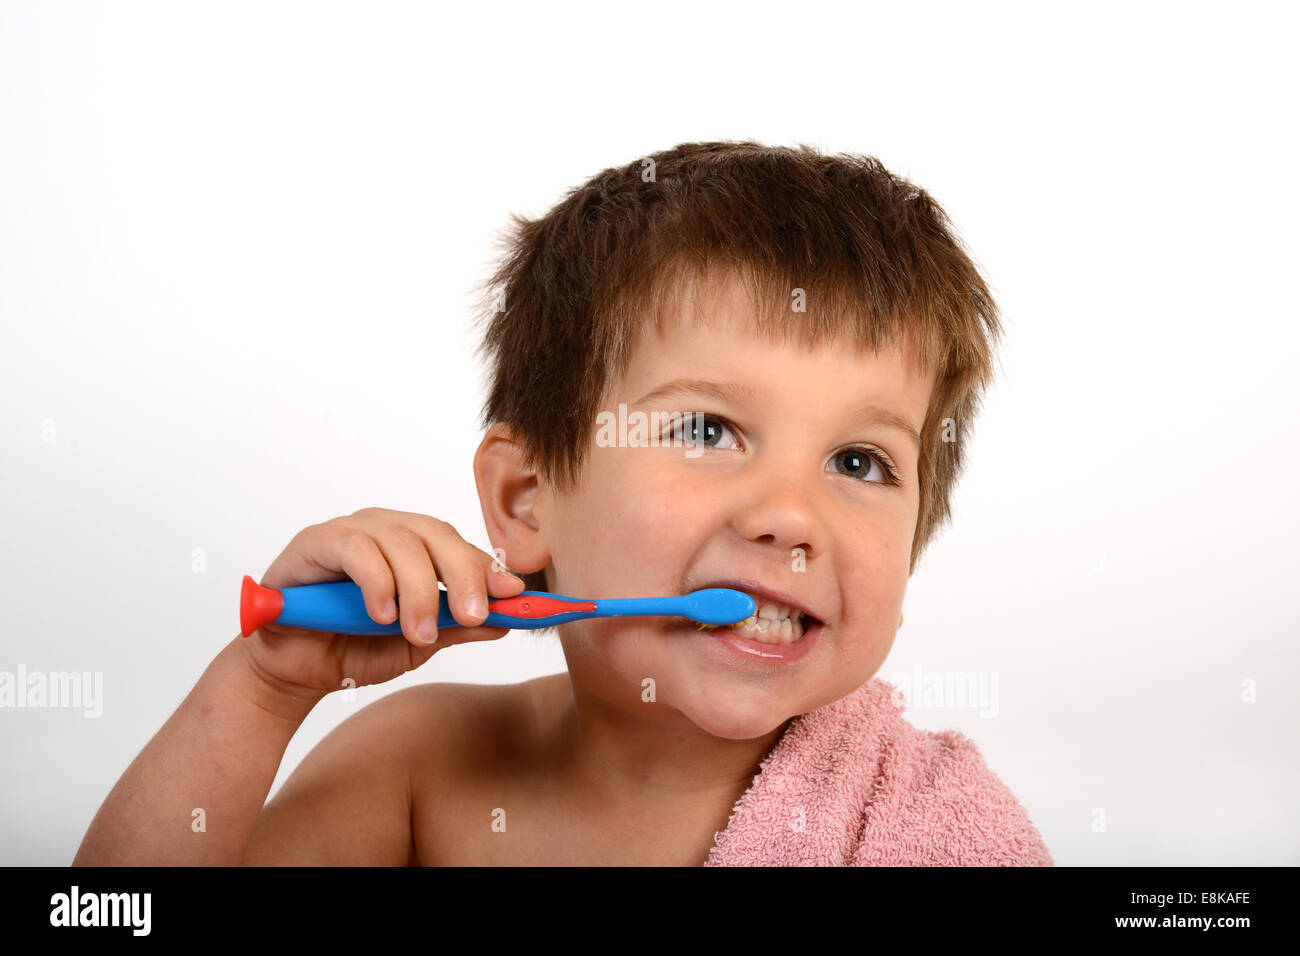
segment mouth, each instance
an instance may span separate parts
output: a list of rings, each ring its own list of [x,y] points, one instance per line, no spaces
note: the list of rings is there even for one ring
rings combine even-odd
[[[746,594],[756,602],[756,613],[744,621],[731,625],[728,629],[738,637],[771,646],[784,647],[799,643],[808,634],[823,625],[823,621],[814,615],[791,595],[766,588],[751,580],[711,582],[701,587],[734,589]]]

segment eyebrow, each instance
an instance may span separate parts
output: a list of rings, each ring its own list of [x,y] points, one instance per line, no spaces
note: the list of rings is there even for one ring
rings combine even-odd
[[[715,382],[683,378],[670,381],[653,389],[637,401],[637,405],[679,393],[698,394],[724,402],[739,404],[745,401],[754,402],[758,400],[758,392],[753,387],[733,382]],[[878,405],[869,402],[857,409],[854,421],[880,425],[899,431],[909,438],[919,453],[921,444],[919,432],[909,421],[895,413]]]

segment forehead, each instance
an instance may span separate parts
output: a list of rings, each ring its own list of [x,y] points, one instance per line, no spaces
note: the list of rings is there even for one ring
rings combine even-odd
[[[707,280],[685,284],[654,316],[648,316],[631,351],[624,381],[627,391],[636,391],[637,396],[669,379],[692,378],[769,384],[775,390],[789,392],[793,382],[812,392],[843,392],[846,400],[889,397],[916,414],[918,426],[929,401],[935,375],[916,366],[907,344],[888,346],[878,351],[856,344],[851,329],[810,346],[805,330],[808,313],[793,311],[769,331],[762,327],[750,292],[734,273],[714,273]]]

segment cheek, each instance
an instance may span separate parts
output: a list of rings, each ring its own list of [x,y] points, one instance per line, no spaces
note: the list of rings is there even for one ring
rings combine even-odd
[[[847,671],[856,674],[866,671],[873,674],[888,655],[895,639],[905,590],[905,569],[902,578],[881,544],[874,553],[866,555],[849,568],[842,565],[840,569],[845,605],[845,614],[834,640],[829,643],[834,659]]]
[[[556,568],[561,568],[568,593],[640,594],[645,586],[671,585],[679,574],[692,541],[691,528],[705,526],[702,516],[703,505],[698,495],[684,491],[682,484],[651,459],[652,453],[638,458],[635,449],[605,449],[595,458],[584,494],[567,498],[558,516],[560,544],[552,549]]]
[[[619,485],[627,491],[611,520],[627,538],[622,545],[650,557],[661,555],[679,555],[692,551],[697,541],[717,528],[720,485],[695,484],[684,470],[661,458],[673,452],[648,449],[640,460],[632,449],[626,456],[635,467],[620,475]],[[681,560],[675,562],[680,571]]]
[[[839,565],[838,575],[849,613],[859,626],[874,628],[878,622],[895,623],[907,585],[907,570],[910,553],[907,546],[890,537],[861,538],[855,547],[841,552],[853,556]]]

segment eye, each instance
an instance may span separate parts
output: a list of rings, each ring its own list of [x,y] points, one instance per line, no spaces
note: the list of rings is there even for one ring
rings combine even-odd
[[[667,437],[685,444],[700,444],[705,447],[716,448],[721,445],[709,443],[711,438],[721,443],[721,433],[731,434],[731,428],[725,420],[713,415],[694,413],[688,413],[671,426]]]
[[[848,477],[860,478],[867,483],[878,483],[894,485],[901,484],[901,478],[894,464],[884,452],[873,448],[849,448],[834,455],[831,461],[842,461],[846,463]],[[885,478],[879,481],[867,481],[867,476],[872,473],[873,465]]]
[[[880,449],[868,446],[845,449],[832,456],[832,462],[845,462],[846,476],[860,479],[864,483],[877,483],[887,485],[902,485],[902,480],[897,468],[890,457]],[[666,438],[686,444],[700,444],[708,448],[722,448],[723,435],[731,435],[735,439],[730,423],[718,416],[698,413],[688,413],[669,427]],[[881,477],[871,480],[872,471],[878,471]]]

